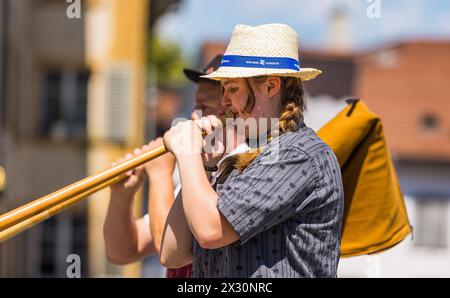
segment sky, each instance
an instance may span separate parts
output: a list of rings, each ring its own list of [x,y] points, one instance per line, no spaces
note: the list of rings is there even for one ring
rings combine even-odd
[[[326,49],[330,42],[330,16],[337,6],[346,11],[348,18],[348,42],[350,50],[357,51],[377,47],[401,40],[430,38],[435,39],[445,38],[450,41],[450,0],[184,0],[176,11],[167,13],[157,21],[156,28],[158,35],[162,38],[179,43],[186,55],[195,55],[203,41],[209,40],[228,41],[235,24],[257,25],[267,23],[286,23],[295,29],[299,35],[300,47],[319,49]]]

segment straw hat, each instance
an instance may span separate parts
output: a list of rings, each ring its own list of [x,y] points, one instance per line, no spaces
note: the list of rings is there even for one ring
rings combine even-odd
[[[201,76],[202,78],[215,79],[249,77],[269,75],[296,77],[300,78],[304,81],[313,79],[322,72],[314,68],[301,68],[298,56],[298,38],[297,34],[290,26],[283,24],[266,24],[254,27],[246,25],[236,25],[220,66],[218,70],[207,75]]]

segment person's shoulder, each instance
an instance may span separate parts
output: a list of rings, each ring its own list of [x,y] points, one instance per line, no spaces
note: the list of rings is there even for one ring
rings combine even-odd
[[[317,152],[325,149],[329,149],[328,145],[321,139],[317,135],[315,131],[311,128],[307,126],[304,126],[293,132],[287,132],[280,136],[280,146],[286,146],[298,149],[309,155],[313,155]]]

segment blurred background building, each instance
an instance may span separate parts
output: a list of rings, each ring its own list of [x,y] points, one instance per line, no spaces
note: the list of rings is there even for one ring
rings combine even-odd
[[[46,194],[85,176],[87,172],[87,128],[86,123],[88,79],[90,73],[85,61],[84,23],[69,20],[66,16],[66,4],[60,1],[17,1],[0,1],[1,63],[1,150],[2,154],[1,161],[6,170],[7,184],[2,194],[0,204],[2,213]],[[5,243],[0,245],[0,264],[1,276],[64,276],[67,265],[66,258],[69,253],[78,253],[82,259],[87,259],[87,230],[86,203],[82,202],[70,210],[45,222]],[[88,263],[82,265],[85,272]]]
[[[165,131],[174,117],[190,114],[195,86],[183,79],[182,68],[186,66],[201,68],[218,53],[224,53],[227,41],[213,24],[221,12],[205,11],[207,4],[197,0],[81,0],[81,18],[68,19],[67,10],[70,3],[58,0],[0,0],[0,213],[4,212],[108,167],[111,161]],[[348,97],[358,97],[381,117],[390,149],[405,198],[408,214],[415,233],[397,246],[379,255],[341,259],[338,276],[343,277],[450,277],[450,100],[450,85],[446,82],[450,76],[450,29],[445,37],[433,38],[409,32],[414,30],[405,27],[405,38],[392,37],[387,41],[377,40],[357,49],[352,45],[355,39],[351,1],[322,2],[315,11],[308,1],[293,1],[288,3],[293,7],[300,2],[311,15],[306,16],[305,27],[323,37],[319,47],[310,36],[310,42],[301,42],[301,66],[318,68],[324,71],[316,80],[305,83],[307,94],[306,124],[317,130],[343,108]],[[0,245],[0,277],[26,276],[30,277],[65,276],[67,255],[75,253],[81,256],[82,276],[164,276],[164,270],[153,256],[136,265],[114,266],[105,257],[102,229],[108,198],[107,189]],[[217,36],[204,35],[198,44],[192,37],[197,19],[208,23],[208,28],[217,30]],[[251,20],[255,24],[277,21],[289,23],[291,10],[283,11],[283,19],[276,20],[266,15]],[[369,36],[374,23],[385,27],[390,11],[385,10],[385,19],[364,21],[368,28],[361,34]],[[179,40],[169,40],[170,30],[186,32]],[[137,200],[136,215],[146,210],[146,200]],[[254,1],[244,1],[240,10],[246,12]],[[307,26],[313,20],[320,20],[324,28]],[[251,23],[229,14],[234,23]],[[407,15],[408,10],[395,10],[397,16]],[[429,30],[443,28],[449,24],[442,22]],[[186,55],[185,43],[191,45],[191,53]],[[146,197],[145,189],[139,197]],[[316,17],[323,12],[323,19]]]
[[[146,103],[148,62],[147,52],[151,29],[155,20],[178,1],[118,0],[93,0],[79,1],[80,18],[69,18],[70,2],[55,0],[1,0],[0,5],[0,96],[1,110],[0,164],[5,170],[8,183],[1,189],[0,212],[5,212],[108,167],[110,163],[132,149],[143,144],[144,140],[155,135],[156,121],[144,123],[145,115],[149,116],[157,105]],[[108,201],[108,190],[104,190],[58,215],[0,245],[0,277],[38,277],[65,276],[67,267],[66,256],[77,253],[81,259],[83,276],[141,276],[141,264],[116,267],[106,260],[102,236],[102,227]],[[137,200],[136,215],[142,214],[142,201]]]

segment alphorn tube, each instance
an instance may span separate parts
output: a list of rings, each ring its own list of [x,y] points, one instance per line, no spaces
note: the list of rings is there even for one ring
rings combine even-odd
[[[4,214],[0,216],[0,242],[22,231],[64,209],[89,195],[122,179],[121,175],[168,152],[164,145],[134,157],[102,172],[95,174],[38,199]]]
[[[41,222],[59,213],[69,207],[80,201],[90,195],[100,190],[116,183],[120,181],[127,176],[123,174],[118,177],[111,180],[103,184],[97,186],[89,190],[48,209],[40,213],[28,218],[23,220],[8,228],[0,232],[0,243],[1,243],[18,234],[23,231],[28,229]]]

